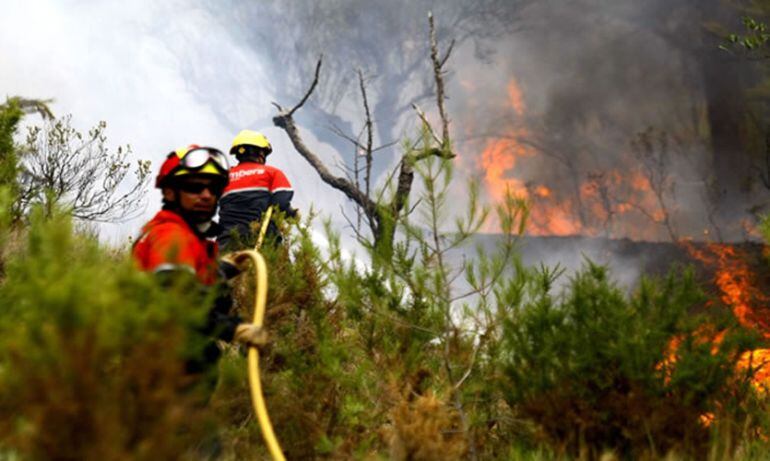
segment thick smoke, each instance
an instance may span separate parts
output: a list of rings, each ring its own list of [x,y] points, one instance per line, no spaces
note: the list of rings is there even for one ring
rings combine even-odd
[[[530,17],[542,20],[499,42],[496,49],[494,78],[490,79],[488,67],[473,75],[475,66],[459,65],[460,85],[455,89],[467,95],[453,100],[457,123],[471,124],[462,129],[471,139],[464,147],[472,154],[492,149],[488,138],[473,140],[482,131],[507,142],[496,146],[496,157],[507,161],[503,184],[525,191],[534,202],[537,234],[583,234],[651,240],[670,240],[674,238],[741,240],[756,218],[749,210],[767,201],[767,190],[756,186],[756,172],[752,171],[750,146],[741,145],[741,130],[717,134],[719,116],[748,117],[749,105],[740,102],[741,93],[748,89],[746,79],[735,78],[735,73],[752,73],[719,47],[719,35],[708,31],[718,21],[727,25],[738,25],[735,16],[721,15],[717,8],[705,13],[697,2],[543,2],[526,11],[524,22]],[[516,111],[506,90],[512,79],[521,91],[524,111]],[[468,168],[482,164],[477,155],[466,155]],[[720,167],[726,158],[735,158],[729,172]],[[729,91],[739,101],[730,107],[725,101]],[[708,71],[721,67],[722,76]],[[714,94],[717,86],[723,93]]]
[[[340,175],[346,174],[340,164],[349,164],[357,150],[330,128],[335,127],[355,137],[364,125],[356,71],[364,73],[376,124],[375,146],[414,136],[418,121],[409,103],[416,102],[435,119],[432,76],[428,56],[427,11],[435,13],[442,50],[457,40],[448,67],[450,113],[460,172],[453,195],[460,203],[467,195],[463,180],[474,176],[485,182],[484,197],[492,202],[505,184],[529,196],[533,204],[533,234],[577,234],[662,241],[679,238],[740,240],[746,236],[741,222],[755,219],[746,209],[766,202],[766,191],[751,182],[750,157],[736,155],[742,142],[733,125],[745,115],[746,103],[739,97],[752,83],[746,66],[719,49],[714,23],[737,28],[739,12],[717,8],[718,1],[606,0],[533,1],[527,0],[361,2],[357,0],[318,2],[282,1],[207,3],[181,0],[161,6],[145,2],[69,2],[65,8],[46,1],[10,3],[3,25],[5,43],[28,30],[35,30],[24,49],[3,59],[5,93],[58,98],[55,109],[91,121],[105,119],[115,127],[109,134],[118,143],[131,142],[138,157],[159,160],[167,149],[190,140],[226,146],[232,135],[244,127],[265,130],[277,149],[270,161],[286,170],[297,187],[297,205],[306,210],[314,204],[341,225],[355,212],[343,195],[327,187],[294,151],[282,131],[271,126],[272,101],[288,106],[297,102],[308,87],[318,55],[325,55],[319,89],[296,116],[309,145]],[[399,144],[377,152],[375,169],[380,185],[401,155]],[[57,50],[48,60],[36,59],[54,42]],[[499,167],[497,183],[490,182],[490,165]],[[653,170],[645,186],[645,164]],[[649,180],[658,180],[657,195]]]
[[[357,149],[329,128],[336,127],[352,136],[359,134],[364,121],[355,71],[364,72],[376,123],[375,144],[384,144],[416,134],[412,101],[431,111],[433,83],[428,59],[427,12],[432,10],[439,25],[440,43],[445,50],[453,37],[457,42],[449,67],[451,117],[461,173],[485,180],[488,200],[496,200],[505,185],[529,196],[534,205],[533,234],[579,234],[648,240],[696,239],[741,240],[756,217],[746,211],[764,200],[767,193],[755,184],[749,194],[744,185],[754,177],[748,155],[734,165],[734,173],[724,173],[724,160],[743,148],[738,131],[720,135],[720,113],[738,120],[745,116],[747,105],[725,105],[724,98],[747,90],[747,81],[720,76],[716,70],[746,70],[721,49],[715,24],[736,25],[739,12],[692,0],[639,2],[598,0],[485,2],[404,2],[400,6],[342,0],[316,5],[293,2],[230,3],[229,7],[210,12],[226,26],[236,43],[247,46],[260,61],[268,77],[266,91],[284,105],[295,103],[309,84],[316,59],[323,53],[325,62],[318,91],[297,115],[303,126],[329,148],[329,164],[350,164]],[[234,127],[253,122],[225,104],[212,103],[221,121]],[[400,157],[398,147],[379,151],[374,171],[382,178]],[[520,108],[511,100],[513,91],[521,92]],[[502,170],[493,181],[490,165]],[[462,199],[462,186],[455,193]]]

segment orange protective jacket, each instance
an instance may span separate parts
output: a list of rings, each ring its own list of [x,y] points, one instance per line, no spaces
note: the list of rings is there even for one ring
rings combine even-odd
[[[162,210],[142,228],[142,233],[133,248],[133,256],[142,270],[156,272],[184,270],[194,274],[201,283],[207,286],[212,286],[218,281],[217,264],[218,249],[217,244],[196,233],[180,215],[170,210]]]
[[[208,313],[206,323],[200,327],[200,332],[208,336],[228,341],[232,340],[237,326],[241,322],[241,318],[228,314],[233,303],[228,291],[224,290],[225,285],[220,283],[223,279],[219,270],[217,243],[198,233],[178,214],[169,210],[162,210],[143,227],[142,233],[134,245],[133,252],[134,258],[141,270],[158,273],[169,271],[186,271],[195,275],[202,285],[216,290],[217,295]],[[213,340],[205,346],[201,357],[188,360],[186,367],[189,372],[198,373],[210,369],[221,353]]]

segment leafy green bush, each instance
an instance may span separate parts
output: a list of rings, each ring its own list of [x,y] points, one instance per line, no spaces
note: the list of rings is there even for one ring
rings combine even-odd
[[[496,210],[505,235],[491,255],[479,250],[475,258],[452,258],[452,251],[464,253],[489,212],[476,205],[476,188],[471,184],[468,214],[447,231],[444,209],[452,164],[427,161],[417,171],[422,181],[416,216],[401,216],[392,256],[368,267],[344,258],[339,237],[329,228],[330,248],[323,254],[313,242],[305,225],[286,233],[283,244],[269,244],[262,249],[270,268],[266,325],[274,340],[262,352],[263,385],[270,415],[288,459],[543,459],[605,456],[656,458],[674,452],[695,457],[758,459],[766,445],[757,434],[770,433],[765,402],[750,389],[751,371],[734,367],[742,351],[756,347],[757,339],[734,323],[727,308],[707,303],[690,274],[643,283],[631,297],[612,284],[606,269],[591,264],[556,297],[551,293],[559,271],[525,269],[516,258],[516,239],[526,219],[527,205],[511,196]],[[0,456],[28,459],[175,459],[195,451],[200,440],[220,433],[224,452],[220,459],[252,459],[266,456],[249,397],[245,355],[230,347],[220,365],[221,379],[213,397],[193,389],[183,370],[185,360],[198,351],[203,339],[190,334],[203,315],[201,298],[186,284],[162,288],[152,276],[136,271],[126,255],[103,249],[92,239],[74,232],[68,218],[33,214],[21,240],[9,229],[10,215],[0,213],[0,251],[4,267],[0,290]],[[235,284],[236,306],[247,319],[253,303],[253,278],[247,273]],[[713,414],[711,427],[702,421]]]
[[[461,459],[468,450],[468,430],[483,432],[487,421],[476,417],[476,409],[460,412],[452,386],[465,391],[463,383],[474,384],[473,393],[483,385],[484,375],[477,375],[472,357],[473,336],[453,323],[453,308],[445,282],[452,276],[448,268],[435,265],[447,249],[434,246],[432,234],[421,235],[416,224],[395,247],[393,262],[371,255],[380,262],[371,268],[344,257],[337,234],[329,228],[330,249],[322,255],[303,227],[285,235],[285,246],[265,246],[263,250],[270,269],[267,319],[266,324],[275,341],[264,350],[263,381],[269,411],[279,438],[289,458],[311,458],[321,456],[346,459],[389,455],[395,459]],[[244,359],[237,354],[230,354],[225,362],[226,371],[214,403],[230,416],[229,426],[248,429],[228,431],[227,443],[232,453],[256,449],[260,440],[251,416],[242,410],[250,405],[243,378]],[[439,206],[448,184],[435,179],[448,172],[449,161],[424,172],[424,180],[431,183],[424,202]],[[463,245],[478,225],[479,213],[470,217],[469,222],[458,224],[463,232],[442,239],[449,247]],[[252,278],[246,275],[239,283],[237,304],[251,310]],[[498,272],[503,264],[496,260],[493,272]],[[478,278],[488,283],[489,272]],[[473,370],[469,377],[462,377],[467,369]],[[475,406],[488,409],[489,404]]]
[[[268,265],[268,306],[265,322],[273,342],[263,349],[261,363],[263,385],[271,420],[288,459],[306,459],[334,451],[338,440],[354,438],[344,420],[343,401],[341,391],[351,379],[343,368],[354,348],[345,344],[347,338],[339,310],[323,292],[329,284],[322,273],[324,269],[321,256],[305,228],[294,228],[291,232],[286,229],[283,246],[266,242],[261,251]],[[225,440],[226,450],[236,459],[247,453],[262,453],[262,438],[252,413],[248,387],[245,377],[246,363],[244,355],[232,352],[223,359],[222,380],[212,403],[227,422]],[[243,318],[251,318],[254,300],[253,267],[237,278],[234,290],[237,309]],[[357,390],[350,387],[348,395],[354,395]]]
[[[18,177],[20,169],[18,149],[14,142],[14,137],[18,129],[18,126],[23,116],[23,112],[19,106],[18,101],[14,99],[9,99],[4,104],[0,104],[0,184],[13,199],[5,205],[13,207],[14,211],[11,217],[14,220],[18,219],[17,201],[19,197]]]
[[[202,319],[201,303],[184,288],[161,288],[153,276],[136,271],[126,256],[116,258],[95,241],[75,234],[69,219],[60,215],[48,220],[37,213],[32,216],[25,240],[5,261],[5,276],[0,289],[0,453],[16,453],[23,459],[79,459],[88,460],[177,458],[201,437],[208,417],[203,409],[206,397],[195,391],[189,376],[184,373],[185,360],[197,351],[204,341],[187,333]],[[0,228],[0,242],[6,243],[8,230]]]
[[[544,271],[532,284],[511,284],[502,312],[505,352],[501,355],[504,368],[503,391],[509,404],[518,414],[535,422],[544,438],[562,453],[596,458],[606,449],[623,455],[659,457],[673,451],[700,457],[704,456],[709,445],[709,429],[702,419],[707,414],[716,415],[717,419],[739,423],[746,420],[745,408],[752,396],[749,380],[752,370],[738,370],[736,364],[742,352],[757,346],[757,338],[741,328],[724,307],[706,308],[705,299],[688,272],[658,281],[643,281],[637,292],[629,297],[611,283],[606,268],[590,264],[584,271],[576,275],[560,297],[549,294],[556,274]],[[723,334],[721,341],[713,340]]]

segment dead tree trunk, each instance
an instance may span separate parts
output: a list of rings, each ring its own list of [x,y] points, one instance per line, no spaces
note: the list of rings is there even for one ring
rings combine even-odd
[[[322,57],[317,63],[313,82],[303,98],[291,110],[274,103],[279,113],[273,117],[273,124],[286,132],[295,148],[314,168],[325,183],[345,194],[363,213],[370,228],[375,258],[381,261],[390,261],[393,254],[393,245],[398,221],[407,206],[414,178],[414,163],[433,155],[445,158],[453,158],[455,154],[451,153],[448,129],[448,122],[444,108],[444,95],[443,68],[449,57],[453,47],[453,42],[443,56],[439,57],[437,48],[433,46],[431,57],[435,74],[437,90],[437,102],[442,122],[442,130],[440,138],[435,134],[423,112],[415,105],[413,106],[422,120],[426,130],[428,130],[439,147],[429,145],[413,146],[404,153],[396,169],[389,177],[395,178],[395,190],[389,201],[374,200],[370,188],[372,156],[371,136],[372,124],[362,75],[360,75],[361,86],[367,119],[365,123],[369,139],[364,147],[367,155],[365,186],[363,191],[355,179],[337,176],[330,172],[317,155],[305,144],[293,118],[293,114],[305,103],[317,86],[322,64]],[[359,235],[359,240],[365,244],[369,243]]]

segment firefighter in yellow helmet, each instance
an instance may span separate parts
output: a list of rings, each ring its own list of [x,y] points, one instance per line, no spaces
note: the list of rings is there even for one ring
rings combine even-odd
[[[252,237],[251,226],[253,222],[259,221],[268,207],[273,206],[288,216],[296,216],[296,210],[291,209],[291,200],[294,194],[291,184],[283,172],[276,167],[264,164],[272,151],[272,145],[262,133],[250,130],[241,130],[234,139],[229,153],[237,158],[238,165],[230,169],[229,182],[221,198],[219,216],[222,229],[219,235],[218,241],[222,247],[227,246],[234,234],[246,238]],[[272,222],[268,228],[268,235],[278,236],[278,228]]]

